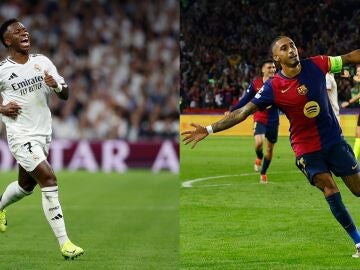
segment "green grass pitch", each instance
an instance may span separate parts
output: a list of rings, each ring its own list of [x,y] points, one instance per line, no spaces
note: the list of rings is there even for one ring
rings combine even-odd
[[[41,204],[41,195],[38,186],[32,195],[12,205],[7,208],[8,228],[5,233],[0,234],[0,270],[6,270],[43,269],[50,270],[71,269],[75,270],[84,269],[88,270],[139,269],[178,269],[178,191],[178,176],[167,172],[162,172],[155,174],[145,170],[135,170],[122,174],[111,173],[63,172],[57,173],[60,190],[60,199],[64,214],[68,235],[74,243],[84,248],[86,254],[72,261],[65,261],[60,253],[58,244],[44,216]],[[0,193],[2,193],[7,184],[16,179],[16,172],[5,173],[1,171]]]
[[[259,184],[259,175],[253,171],[253,163],[255,158],[253,137],[221,137],[211,136],[198,144],[194,150],[181,144],[180,154],[181,160],[181,182],[193,187],[182,187],[180,193],[180,269],[207,269],[243,270],[262,269],[327,270],[334,269],[343,270],[360,268],[360,260],[350,257],[355,251],[352,241],[333,217],[321,192],[309,184],[307,180],[295,166],[295,160],[288,138],[281,137],[275,147],[273,160],[268,171],[268,185]],[[351,194],[340,178],[336,178],[345,204],[356,222],[360,227],[360,199]],[[348,144],[353,145],[354,139],[349,137]],[[188,180],[198,180],[189,183]]]

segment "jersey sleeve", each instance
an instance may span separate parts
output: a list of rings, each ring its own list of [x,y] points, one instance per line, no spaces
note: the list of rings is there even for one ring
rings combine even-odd
[[[319,69],[324,73],[322,74],[326,74],[330,69],[329,57],[325,55],[318,55],[320,56],[315,56],[310,58],[311,61],[315,63],[315,65],[319,67]]]
[[[59,83],[61,84],[65,84],[64,78],[61,76],[59,74],[56,67],[55,66],[50,59],[45,56],[42,57],[45,57],[47,63],[47,67],[46,71]]]
[[[270,79],[271,80],[267,80],[260,90],[259,90],[251,101],[253,103],[258,107],[260,111],[262,111],[266,109],[268,107],[274,104],[274,95],[271,83],[272,80]]]
[[[243,96],[239,101],[231,110],[232,111],[233,111],[242,107],[248,103],[255,95],[255,91],[254,86],[252,81],[251,83],[245,92]]]

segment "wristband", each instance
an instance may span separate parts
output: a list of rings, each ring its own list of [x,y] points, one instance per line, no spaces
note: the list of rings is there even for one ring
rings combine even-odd
[[[207,125],[209,126],[206,126],[206,129],[208,133],[209,134],[213,133],[213,129],[211,125]]]
[[[57,87],[52,89],[57,93],[60,93],[62,90],[62,84],[58,83],[57,82]]]
[[[337,73],[341,72],[342,68],[342,60],[341,56],[331,57],[331,56],[329,57],[330,63],[330,72],[333,73]]]

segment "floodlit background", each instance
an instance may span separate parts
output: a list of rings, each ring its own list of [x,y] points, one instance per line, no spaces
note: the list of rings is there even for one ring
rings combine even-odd
[[[288,136],[289,125],[284,115],[280,115],[279,140],[275,147],[272,162],[267,172],[269,184],[259,185],[259,174],[253,171],[255,157],[252,118],[226,131],[218,133],[197,144],[196,149],[181,145],[180,179],[183,185],[180,198],[180,269],[278,269],[310,270],[319,269],[356,269],[359,262],[352,260],[351,255],[355,250],[351,240],[333,218],[321,193],[313,187],[296,167]],[[260,75],[260,62],[269,57],[270,44],[277,35],[288,35],[294,40],[301,58],[322,54],[334,56],[344,54],[359,48],[360,2],[352,0],[337,1],[333,0],[314,1],[310,0],[231,0],[227,1],[181,0],[180,51],[181,59],[180,106],[181,110],[180,131],[190,128],[190,122],[207,125],[221,119],[224,113],[237,103],[253,78]],[[339,104],[360,92],[360,84],[353,80],[354,74],[360,75],[360,67],[348,66],[349,76],[334,75],[338,88]],[[354,104],[351,108],[340,110],[341,124],[348,143],[353,146],[358,113],[360,109],[359,104]],[[352,195],[341,180],[337,179],[344,201],[358,226],[360,222],[359,199]]]
[[[76,262],[63,262],[55,240],[42,212],[39,190],[29,197],[8,208],[9,227],[7,233],[0,236],[5,251],[0,253],[0,269],[175,269],[177,264],[178,234],[178,174],[179,168],[178,141],[179,51],[178,46],[179,24],[179,7],[177,1],[32,1],[11,0],[0,2],[0,22],[16,17],[27,27],[32,39],[32,52],[44,54],[51,59],[71,89],[68,102],[62,102],[53,94],[49,103],[53,116],[53,139],[49,159],[57,173],[60,189],[60,195],[68,231],[73,241],[85,249],[85,255]],[[0,193],[16,176],[16,165],[7,148],[5,126],[0,122]],[[3,46],[0,50],[1,60],[8,54]]]

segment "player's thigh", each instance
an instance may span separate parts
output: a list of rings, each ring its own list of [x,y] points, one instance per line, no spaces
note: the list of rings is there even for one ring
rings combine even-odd
[[[331,195],[339,191],[339,190],[331,174],[332,173],[326,172],[324,173],[320,173],[313,176],[313,181],[314,185],[322,191],[326,197]]]
[[[296,165],[302,172],[306,177],[308,180],[310,184],[315,185],[314,180],[314,176],[319,174],[326,173],[330,173],[330,171],[325,161],[321,152],[317,151],[312,153],[302,155],[297,157],[296,160]]]
[[[349,189],[355,196],[360,197],[360,173],[356,173],[356,174],[341,177],[344,182]]]
[[[37,183],[35,179],[20,165],[19,164],[18,178],[18,182],[20,186],[21,187],[25,190],[29,192],[33,191]]]
[[[16,160],[22,168],[23,168],[28,172],[30,172],[34,170],[42,161],[46,160],[47,155],[44,151],[44,146],[39,142],[34,140],[34,141],[29,140],[28,142],[24,143],[16,143],[9,145],[10,150]]]
[[[266,127],[265,125],[259,122],[254,122],[254,134],[255,144],[258,146],[262,145],[265,139]]]
[[[265,138],[264,134],[256,134],[258,135],[254,135],[255,145],[257,147],[262,147],[263,143],[265,139]]]
[[[32,177],[36,180],[41,188],[44,187],[56,186],[57,184],[57,180],[54,172],[51,166],[46,159],[39,164],[37,166],[33,171],[29,172]]]
[[[335,145],[328,151],[324,157],[329,168],[336,176],[341,177],[350,176],[355,175],[360,172],[360,167],[358,163],[354,153],[352,149],[347,142],[344,140],[339,143]]]
[[[266,149],[266,151],[270,153],[273,153],[273,148],[274,150],[275,143],[270,142],[266,137],[266,143],[267,141],[266,146],[267,144]]]

